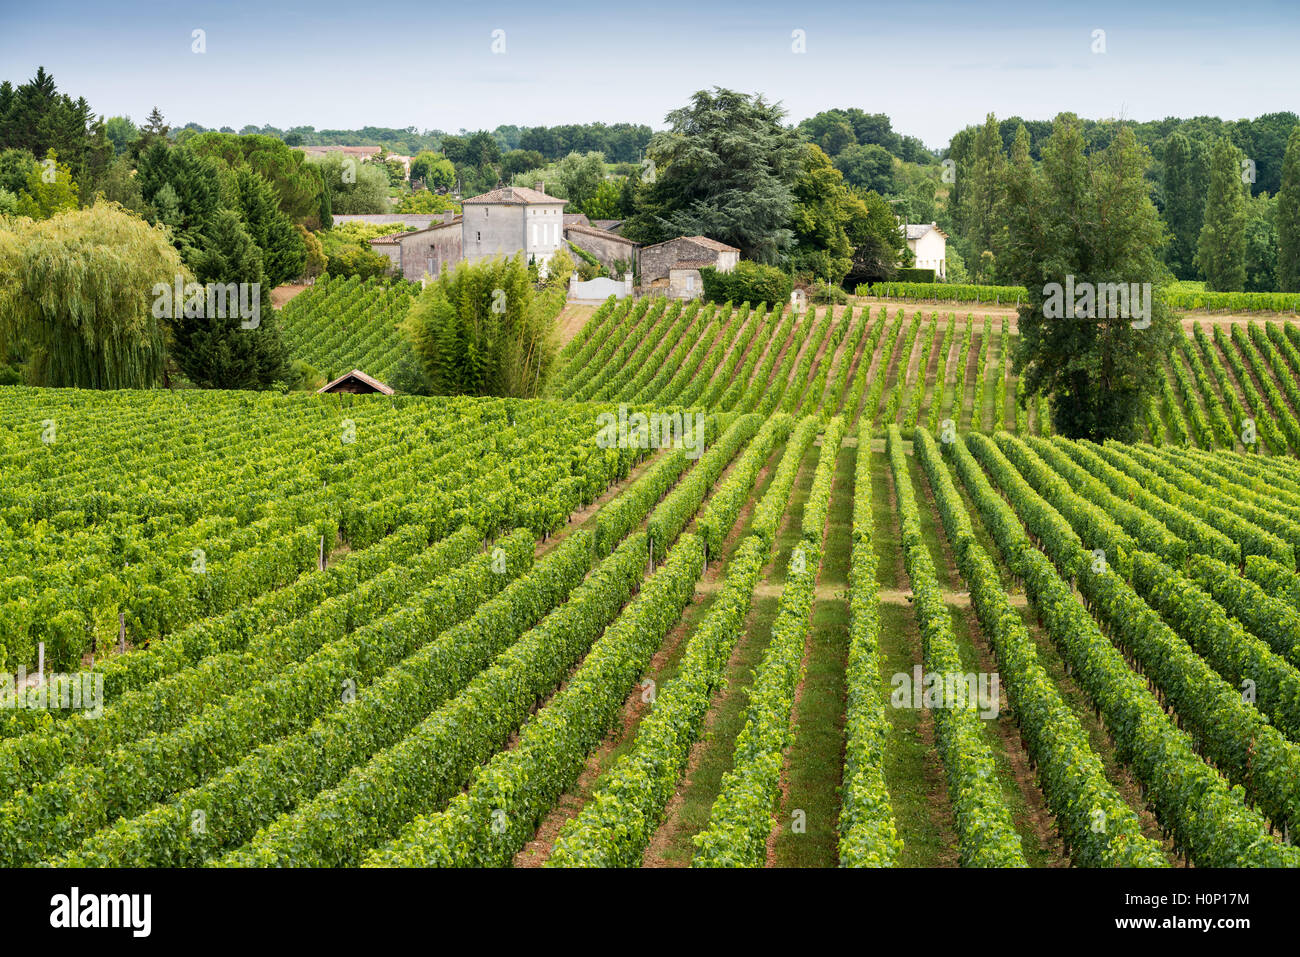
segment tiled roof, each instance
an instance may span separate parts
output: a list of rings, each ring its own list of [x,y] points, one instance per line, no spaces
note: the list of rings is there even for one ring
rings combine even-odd
[[[458,224],[462,222],[463,217],[457,216],[451,220],[432,223],[420,229],[400,231],[374,238],[369,241],[371,245],[394,245],[399,243],[402,239]]]
[[[573,225],[566,224],[564,228],[568,232],[576,232],[583,235],[590,235],[603,239],[635,246],[638,245],[635,241],[623,236],[600,229],[593,226],[587,226],[579,224]]]
[[[462,205],[471,204],[500,204],[521,205],[544,204],[566,204],[567,200],[551,196],[530,188],[513,186],[511,187],[502,187],[474,197],[462,200]]]
[[[719,252],[739,252],[738,248],[704,236],[684,237],[691,241]]]
[[[380,393],[388,395],[394,394],[394,390],[385,384],[369,376],[360,370],[355,369],[318,389],[318,394],[327,393],[342,383],[350,379],[354,379],[371,387]]]
[[[906,224],[904,227],[906,240],[916,240],[921,238],[933,230],[939,235],[946,239],[947,235],[943,231],[939,229],[935,223],[927,224]]]
[[[689,237],[678,237],[646,248],[654,248],[676,242],[685,241],[719,252],[740,252],[737,248],[703,236],[693,236]]]

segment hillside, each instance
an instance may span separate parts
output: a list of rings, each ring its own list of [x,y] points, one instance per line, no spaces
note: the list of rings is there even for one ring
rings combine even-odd
[[[644,299],[603,305],[565,348],[554,395],[577,400],[625,402],[631,405],[699,407],[713,411],[844,415],[851,428],[864,416],[877,437],[893,422],[907,431],[920,422],[937,434],[947,419],[959,430],[1008,431],[1023,435],[1051,434],[1050,413],[1041,397],[1021,407],[1011,358],[1015,344],[1014,314],[963,315],[921,303],[812,308],[803,314]],[[1186,337],[1168,361],[1160,397],[1146,411],[1143,438],[1150,443],[1247,450],[1243,436],[1255,435],[1254,450],[1300,455],[1300,326],[1273,320],[1224,321],[1221,317],[1190,318]]]

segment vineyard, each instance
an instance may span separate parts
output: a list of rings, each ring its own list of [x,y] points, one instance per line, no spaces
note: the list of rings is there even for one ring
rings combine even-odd
[[[959,431],[1009,431],[1022,436],[1051,435],[1051,413],[1041,396],[1022,406],[1012,359],[1016,338],[1005,319],[865,305],[797,312],[673,302],[661,298],[605,303],[563,351],[555,397],[580,401],[623,402],[633,406],[681,406],[736,413],[844,416],[852,429],[865,419],[878,439],[892,422],[907,432],[920,423],[936,434],[947,420]],[[1142,426],[1142,439],[1152,444],[1300,455],[1300,326],[1269,321],[1205,329],[1198,323],[1168,359],[1160,396],[1149,403]]]
[[[279,314],[282,333],[291,356],[307,362],[329,381],[354,369],[360,369],[383,381],[392,373],[402,352],[402,337],[398,329],[414,296],[418,293],[418,285],[401,280],[361,279],[355,276],[335,279],[326,274],[312,286],[293,298]]]
[[[1097,444],[1054,437],[1044,402],[1021,403],[1011,360],[1015,336],[1004,320],[866,305],[793,312],[646,298],[604,303],[562,351],[550,396],[542,400],[0,389],[0,670],[24,675],[0,707],[0,861],[4,866],[445,867],[1298,867],[1300,797],[1300,332],[1281,322],[1195,329],[1175,350],[1140,444]],[[380,372],[405,291],[329,280],[293,300],[283,318],[314,365]],[[60,674],[99,678],[95,707],[49,706]],[[321,329],[343,311],[366,332],[370,360]],[[677,443],[654,441],[664,410],[686,410]],[[628,425],[616,443],[601,437],[611,415]]]

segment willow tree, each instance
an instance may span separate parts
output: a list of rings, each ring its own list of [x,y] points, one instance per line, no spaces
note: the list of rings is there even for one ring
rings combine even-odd
[[[63,213],[43,222],[19,218],[0,228],[0,353],[12,344],[28,357],[27,380],[36,385],[90,388],[148,388],[159,381],[164,365],[163,331],[152,310],[154,284],[174,285],[177,275],[186,277],[179,256],[161,227],[152,227],[114,203],[100,202],[93,207]]]
[[[521,256],[462,264],[440,275],[412,304],[403,327],[433,393],[535,397],[545,388],[555,357],[554,320],[563,304],[563,288],[537,293]]]

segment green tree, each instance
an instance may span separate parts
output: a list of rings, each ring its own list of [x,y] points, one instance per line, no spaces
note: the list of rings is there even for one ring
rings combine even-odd
[[[250,167],[241,167],[236,174],[240,210],[245,227],[261,251],[265,282],[271,287],[294,280],[302,274],[306,255],[306,250],[294,225],[280,209],[275,192],[268,182]]]
[[[845,181],[858,188],[877,192],[884,195],[895,191],[894,162],[890,153],[882,147],[874,144],[851,145],[835,156],[834,165],[843,175]]]
[[[308,161],[304,152],[290,147],[277,137],[255,134],[237,136],[210,131],[196,135],[187,141],[185,149],[196,156],[210,158],[225,167],[235,170],[247,166],[261,175],[274,188],[281,209],[294,223],[316,228],[328,225],[321,222],[321,194],[325,186],[318,166]],[[384,195],[387,195],[387,174],[381,169],[376,169],[384,184]],[[333,212],[345,212],[335,207]]]
[[[299,225],[294,227],[298,232],[305,250],[305,257],[302,278],[313,280],[325,272],[327,261],[322,243],[318,236]]]
[[[97,194],[108,201],[116,203],[144,218],[148,218],[149,208],[142,195],[139,183],[127,156],[119,156],[113,160],[99,186]]]
[[[30,152],[24,149],[11,148],[0,151],[0,188],[16,196],[26,188],[28,175],[37,163],[36,157]]]
[[[621,207],[622,185],[609,180],[602,180],[597,186],[593,194],[581,207],[581,211],[587,215],[590,220],[609,220],[621,218]]]
[[[51,149],[43,161],[35,164],[29,169],[24,187],[17,197],[17,214],[35,219],[48,219],[60,213],[79,208],[78,185],[73,181],[72,172],[66,165],[59,163],[55,152]]]
[[[1271,292],[1277,290],[1278,237],[1275,222],[1277,200],[1265,193],[1246,197],[1246,216],[1244,229],[1245,247],[1244,261],[1246,277],[1243,289],[1248,292]]]
[[[1196,262],[1206,279],[1207,288],[1218,291],[1242,291],[1246,281],[1246,185],[1242,179],[1241,152],[1226,136],[1216,140],[1211,150],[1207,192],[1203,224],[1198,242]]]
[[[994,115],[990,113],[976,134],[968,158],[956,168],[956,181],[959,186],[956,218],[962,237],[977,256],[988,250],[997,259],[1005,230],[1002,206],[1002,188],[1006,175],[1007,163],[999,126]]]
[[[96,388],[147,388],[157,383],[163,371],[164,345],[162,328],[153,313],[153,289],[159,282],[170,288],[184,271],[180,258],[161,228],[154,228],[112,203],[97,203],[92,207],[64,212],[44,221],[17,219],[8,230],[0,230],[0,356],[12,345],[22,344],[29,357],[27,372],[31,384],[61,387]]]
[[[143,199],[157,211],[157,220],[175,227],[173,238],[188,263],[192,261],[194,251],[202,248],[205,234],[216,212],[221,207],[220,165],[215,159],[196,155],[187,148],[170,147],[164,139],[154,139],[140,154],[137,176]],[[159,194],[168,186],[172,192],[160,201]],[[170,210],[174,193],[175,213]]]
[[[1164,174],[1163,187],[1164,217],[1172,236],[1166,252],[1166,260],[1173,274],[1180,279],[1193,279],[1197,276],[1195,261],[1198,242],[1203,223],[1207,184],[1206,179],[1207,160],[1203,144],[1177,131],[1168,138],[1164,148]]]
[[[1082,123],[1072,113],[1057,116],[1051,137],[1042,145],[1042,166],[1034,167],[1025,137],[1014,151],[1004,179],[1010,239],[1002,255],[1005,272],[1028,290],[1028,301],[1020,307],[1015,362],[1028,396],[1043,394],[1050,397],[1054,430],[1070,438],[1134,440],[1146,404],[1164,378],[1163,362],[1179,332],[1177,321],[1162,302],[1158,286],[1165,273],[1160,250],[1166,238],[1145,177],[1149,157],[1129,126],[1120,127],[1106,147],[1086,154]],[[1099,309],[1068,302],[1058,311],[1064,285],[1096,290],[1117,283],[1149,285],[1144,309],[1130,300],[1127,309]]]
[[[573,210],[581,209],[594,197],[600,185],[604,182],[605,170],[604,158],[601,154],[593,152],[582,154],[574,152],[567,155],[556,164],[557,181],[553,184],[547,182],[547,187],[553,194],[569,200]]]
[[[114,150],[115,155],[120,156],[127,152],[132,143],[140,136],[140,130],[129,117],[123,116],[109,117],[105,124],[106,135]]]
[[[843,282],[851,290],[861,284],[886,280],[892,277],[900,264],[909,264],[913,259],[890,203],[877,193],[871,192],[853,192],[849,199],[850,214],[846,231],[852,249],[850,269]]]
[[[460,207],[452,197],[421,188],[414,191],[403,198],[396,208],[397,212],[405,213],[426,214],[449,211],[460,212]]]
[[[849,202],[849,192],[839,171],[833,166],[829,157],[819,146],[810,143],[804,145],[804,157],[801,170],[794,184],[794,204],[792,222],[796,243],[791,255],[791,265],[797,275],[801,273],[831,284],[839,284],[848,273],[852,264],[852,248],[846,231],[853,212]]]
[[[244,285],[237,301],[251,306],[256,299],[258,312],[247,318],[228,297],[224,310],[217,301],[206,297],[196,316],[174,305],[170,323],[173,344],[172,355],[183,375],[200,388],[262,389],[287,376],[288,356],[268,301],[262,309],[263,254],[235,211],[223,208],[215,215],[210,238],[197,263],[196,278],[201,283]]]
[[[330,152],[319,158],[314,158],[310,163],[319,169],[321,178],[330,197],[330,208],[333,215],[362,214],[377,214],[391,212],[394,205],[390,202],[388,177],[382,168],[370,163],[364,163],[336,152]]]
[[[522,256],[462,264],[441,274],[436,281],[430,283],[412,305],[402,326],[435,394],[495,395],[533,397],[543,391],[555,360],[554,319],[563,303],[563,291],[537,296]]]
[[[793,184],[799,172],[802,149],[797,132],[783,124],[784,109],[766,102],[761,95],[749,96],[728,89],[695,92],[689,105],[667,114],[668,131],[656,134],[647,150],[654,176],[639,189],[638,210],[625,227],[625,235],[649,244],[681,235],[705,235],[740,248],[745,258],[775,264],[793,244],[793,233],[789,225],[794,203]]]
[[[1300,125],[1292,130],[1287,145],[1280,179],[1281,187],[1277,197],[1275,221],[1278,241],[1277,278],[1278,290],[1288,292],[1300,292]]]
[[[209,282],[259,284],[265,279],[262,252],[248,231],[237,212],[222,208],[216,213],[204,249],[196,256],[195,275],[199,283]]]
[[[451,189],[455,182],[455,167],[446,157],[432,151],[426,150],[418,153],[412,160],[410,174],[412,183],[419,183],[429,190]]]

